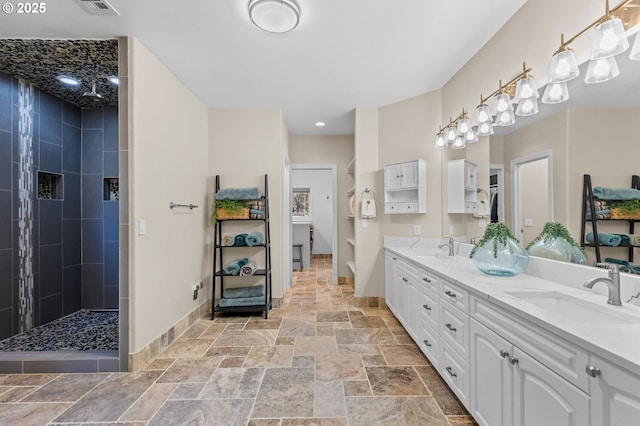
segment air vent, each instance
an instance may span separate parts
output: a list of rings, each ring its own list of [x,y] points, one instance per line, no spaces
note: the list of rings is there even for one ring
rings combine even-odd
[[[88,13],[92,15],[113,16],[118,16],[119,12],[113,8],[114,7],[105,0],[76,0],[77,3]]]

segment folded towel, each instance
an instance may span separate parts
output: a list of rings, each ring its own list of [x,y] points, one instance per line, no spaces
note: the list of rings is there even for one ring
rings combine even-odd
[[[234,246],[235,244],[235,240],[236,234],[224,234],[222,238],[222,246]]]
[[[264,285],[256,285],[254,286],[235,288],[228,288],[224,290],[223,294],[223,298],[228,299],[240,298],[255,297],[264,297]]]
[[[607,201],[594,199],[593,201],[595,209],[597,210],[606,209],[608,208],[608,204]],[[588,201],[586,204],[588,210],[590,208],[589,205]]]
[[[597,210],[596,213],[596,219],[609,219],[611,218],[610,211],[609,209],[606,209],[602,210]],[[585,215],[586,220],[587,219],[591,219],[591,215],[592,216],[590,211],[587,211]]]
[[[226,299],[228,298],[223,298],[219,300],[219,306],[222,307],[248,306],[259,305],[265,305],[265,296],[261,297],[254,297],[236,298]]]
[[[216,199],[220,200],[224,199],[239,200],[250,200],[257,199],[262,197],[260,190],[256,187],[248,187],[246,188],[224,188],[219,190],[216,194]]]
[[[627,261],[619,259],[611,258],[605,258],[605,262],[610,263],[614,263],[622,266],[620,269],[621,272],[630,272],[634,274],[640,274],[640,265],[632,264]],[[627,271],[624,270],[626,267]]]
[[[224,272],[227,274],[234,275],[238,275],[242,267],[248,263],[248,258],[243,258],[241,259],[237,259],[227,264],[224,268]]]
[[[630,244],[634,246],[640,246],[640,235],[630,235],[630,240],[631,240]]]
[[[235,246],[245,246],[246,244],[246,238],[248,234],[246,233],[242,233],[235,235]]]
[[[256,264],[253,262],[248,262],[248,263],[242,266],[239,273],[240,276],[250,276],[254,274],[257,268]]]
[[[252,232],[247,235],[245,241],[247,246],[256,246],[262,244],[264,237],[264,235],[260,232]]]
[[[264,212],[265,211],[254,209],[250,209],[250,218],[253,219],[263,219],[265,215]]]
[[[601,245],[614,246],[619,246],[622,240],[621,237],[615,234],[598,233],[598,240]],[[588,241],[591,243],[595,243],[594,235],[591,232],[586,235],[587,242]]]
[[[595,187],[593,190],[593,195],[597,198],[603,200],[625,200],[640,199],[640,190],[631,188],[611,188]]]

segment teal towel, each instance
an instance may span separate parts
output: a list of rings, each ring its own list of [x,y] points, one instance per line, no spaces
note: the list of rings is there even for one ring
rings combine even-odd
[[[219,200],[225,199],[236,200],[251,200],[258,199],[262,197],[260,190],[256,187],[248,187],[246,188],[224,188],[219,190],[216,194],[216,199]]]
[[[595,187],[593,190],[593,197],[603,200],[625,200],[640,199],[640,190],[635,189],[631,188],[611,188]]]
[[[235,246],[243,246],[247,245],[246,242],[247,233],[241,233],[235,236]]]
[[[257,285],[255,286],[235,288],[229,288],[224,290],[223,294],[223,298],[228,299],[242,298],[253,297],[264,297],[264,287],[261,285]]]
[[[619,235],[614,234],[602,233],[598,233],[598,237],[600,244],[610,246],[620,246],[622,239]],[[586,235],[587,242],[588,241],[591,243],[595,243],[594,236],[591,232]]]
[[[613,263],[624,266],[624,267],[628,268],[630,273],[636,274],[640,274],[640,266],[635,264],[630,263],[627,261],[619,259],[611,258],[605,258],[605,262],[609,263]]]
[[[239,273],[242,267],[248,263],[248,258],[244,258],[240,259],[237,259],[229,263],[224,267],[224,271],[226,274],[235,275],[239,275]]]
[[[250,215],[263,216],[264,216],[264,211],[255,209],[250,209]]]
[[[631,244],[631,239],[629,235],[627,234],[615,234],[613,235],[617,235],[621,238],[621,242],[620,245],[624,245],[626,246]]]
[[[222,307],[248,306],[259,305],[265,305],[265,296],[261,297],[254,297],[234,298],[226,299],[228,298],[223,298],[219,300],[219,306]]]
[[[262,244],[264,237],[264,235],[260,232],[252,232],[247,235],[245,241],[247,246],[256,246]]]

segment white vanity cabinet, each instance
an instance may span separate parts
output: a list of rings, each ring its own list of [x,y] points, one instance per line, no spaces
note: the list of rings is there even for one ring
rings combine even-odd
[[[590,377],[591,391],[591,425],[620,426],[635,426],[640,424],[640,377],[600,357],[592,355],[589,365],[595,369],[594,377]]]
[[[384,165],[384,192],[385,214],[402,214],[423,213],[427,213],[426,196],[426,162],[423,160],[415,160],[413,161]]]
[[[398,299],[398,287],[395,283],[396,277],[396,269],[395,265],[396,261],[396,255],[387,251],[385,253],[385,301],[390,310],[398,317],[397,307]]]
[[[477,191],[477,165],[464,159],[459,160],[450,160],[447,164],[447,180],[448,202],[448,213],[466,213],[471,214],[476,213]]]
[[[589,425],[590,396],[562,378],[523,351],[472,318],[471,329],[471,405],[470,412],[481,426],[510,426],[543,425],[576,426]]]

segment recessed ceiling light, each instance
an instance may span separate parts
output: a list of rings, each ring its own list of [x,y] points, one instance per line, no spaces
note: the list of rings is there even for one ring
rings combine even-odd
[[[112,83],[116,85],[119,85],[119,78],[117,76],[113,76],[108,78],[108,80]]]
[[[67,76],[57,76],[58,80],[64,84],[71,86],[77,86],[81,83],[80,82],[79,80],[73,77]]]
[[[315,123],[315,126],[319,127],[323,127],[327,124],[325,122],[319,121]]]

